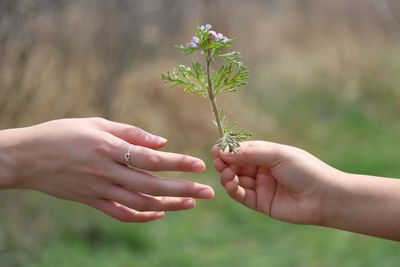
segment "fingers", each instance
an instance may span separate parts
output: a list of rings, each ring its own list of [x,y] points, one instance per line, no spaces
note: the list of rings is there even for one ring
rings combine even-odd
[[[131,150],[131,154],[130,165],[135,168],[152,171],[175,171],[196,172],[200,172],[204,171],[205,167],[205,163],[201,160],[197,158],[185,155],[174,153],[158,151],[150,149],[145,147],[137,146],[133,146]]]
[[[220,176],[220,180],[222,185],[225,186],[225,184],[235,179],[236,175],[236,172],[230,168],[228,167],[221,172]]]
[[[166,197],[155,197],[138,193],[139,192],[130,191],[120,186],[113,186],[107,193],[106,198],[117,202],[129,208],[139,211],[169,211],[184,210],[194,208],[196,203],[194,199],[190,198]]]
[[[214,197],[214,191],[210,186],[197,183],[191,181],[167,178],[162,178],[140,170],[126,168],[124,165],[116,165],[113,169],[113,177],[114,183],[118,184],[128,189],[150,195],[157,196],[191,197],[192,198],[210,199]]]
[[[131,157],[129,160],[130,165],[134,168],[152,171],[173,171],[196,172],[201,172],[205,170],[205,163],[201,160],[197,158],[185,155],[174,153],[158,151],[145,147],[137,145],[133,145],[129,150],[129,143],[111,135],[107,135],[107,141],[109,145],[106,152],[116,163],[125,164],[125,154],[129,151]]]
[[[255,177],[257,173],[258,166],[253,165],[250,165],[246,166],[242,166],[238,167],[237,174],[240,176],[244,176]]]
[[[227,166],[220,158],[216,158],[214,161],[214,166],[217,171],[221,173]]]
[[[232,168],[228,168],[233,171],[232,172],[225,172],[224,175],[221,175],[220,180],[222,185],[225,186],[225,184],[229,182],[234,179],[236,179],[235,182],[236,183],[241,186],[245,188],[254,190],[256,185],[256,181],[255,177],[247,176],[237,176],[236,171],[235,172]],[[230,175],[228,175],[228,173],[232,174]]]
[[[163,138],[149,133],[137,127],[121,123],[114,122],[102,119],[99,120],[99,124],[101,129],[129,143],[147,147],[152,148],[160,148],[166,144],[167,140]]]
[[[257,165],[269,167],[273,167],[285,158],[284,149],[284,145],[273,143],[261,141],[248,141],[246,142],[242,142],[240,148],[237,152],[233,153],[225,152],[218,151],[218,155],[224,162],[228,164],[232,164],[240,166],[251,165]]]
[[[244,188],[255,190],[256,183],[256,179],[252,178],[254,177],[244,176],[240,176],[239,183],[239,185],[243,187]]]
[[[108,200],[100,199],[93,199],[89,200],[85,203],[101,211],[107,215],[116,219],[123,222],[135,222],[140,223],[147,222],[162,218],[165,216],[165,212],[139,212],[124,206],[116,202]]]
[[[215,169],[219,172],[222,172],[228,165],[232,168],[233,165],[228,162],[228,163],[223,161],[222,157],[219,157],[219,153],[223,152],[220,152],[217,146],[212,147],[212,155],[217,158],[214,161],[214,165]],[[241,165],[239,161],[235,162],[239,167],[237,170],[237,174],[241,176],[248,176],[252,177],[256,175],[257,171],[257,167],[256,164],[249,164],[245,166],[239,166]],[[242,162],[242,165],[246,165],[244,164]],[[228,153],[231,154],[233,153]]]
[[[247,207],[252,209],[256,209],[256,195],[255,191],[251,189],[245,188],[239,184],[239,178],[233,170],[229,168],[226,168],[221,174],[221,182],[226,190],[230,197],[246,206]]]
[[[218,157],[219,153],[219,149],[217,145],[214,145],[212,148],[211,152],[214,157]]]

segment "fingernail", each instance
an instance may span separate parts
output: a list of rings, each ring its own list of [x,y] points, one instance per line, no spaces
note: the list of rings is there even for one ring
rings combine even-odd
[[[164,138],[159,136],[153,135],[147,135],[145,138],[145,139],[147,142],[152,143],[163,144],[167,142],[167,139]]]
[[[165,212],[158,212],[158,214],[157,212],[155,216],[159,218],[161,218],[165,217]]]
[[[195,205],[195,200],[190,198],[189,199],[185,199],[183,205],[184,203],[184,207],[187,208],[193,208]]]
[[[159,136],[154,136],[154,139],[159,143],[163,143],[167,142],[167,139],[164,138]]]
[[[192,164],[192,169],[195,171],[203,171],[205,167],[205,164],[201,161],[197,161]]]
[[[205,188],[207,189],[201,189],[203,190],[199,191],[198,196],[199,198],[206,199],[210,199],[214,197],[214,193],[213,189],[209,188]]]

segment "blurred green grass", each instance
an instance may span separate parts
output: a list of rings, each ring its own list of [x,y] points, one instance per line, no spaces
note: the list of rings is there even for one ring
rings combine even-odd
[[[4,266],[62,267],[77,266],[99,267],[118,266],[190,267],[205,266],[283,266],[322,266],[326,267],[347,266],[397,266],[400,261],[398,243],[332,229],[300,225],[293,225],[273,220],[236,204],[223,192],[212,166],[212,159],[207,151],[199,149],[196,154],[206,160],[208,168],[204,174],[184,176],[191,179],[208,183],[216,188],[216,198],[211,201],[198,201],[197,207],[192,211],[169,213],[165,219],[147,224],[126,224],[115,221],[92,209],[60,200],[49,199],[52,203],[46,212],[50,223],[49,232],[43,240],[39,237],[34,250],[27,249],[20,251],[21,256],[11,255],[2,258]],[[335,167],[345,171],[394,177],[398,177],[400,172],[399,156],[400,136],[399,106],[396,101],[397,86],[395,82],[385,87],[378,83],[371,91],[365,90],[359,97],[346,100],[340,85],[324,78],[299,86],[300,90],[281,97],[271,97],[265,92],[249,99],[254,104],[253,115],[272,114],[280,124],[271,136],[255,132],[256,138],[286,143],[304,148]],[[25,209],[34,210],[42,209],[43,195],[36,193],[29,193],[25,202],[31,205]],[[37,221],[33,227],[41,227]]]
[[[194,210],[185,212],[169,213],[164,220],[143,225],[136,224],[130,225],[113,221],[92,210],[68,203],[58,202],[59,207],[53,216],[61,233],[42,248],[39,254],[33,256],[33,266],[42,267],[49,266],[158,266],[169,267],[184,266],[188,267],[207,266],[327,266],[397,266],[400,261],[398,243],[332,229],[324,229],[319,227],[292,225],[276,221],[246,209],[230,200],[220,187],[215,173],[212,169],[212,158],[205,156],[207,160],[208,170],[203,174],[190,177],[195,180],[204,181],[213,185],[217,190],[217,197],[211,201],[200,201]],[[400,129],[398,123],[385,114],[395,114],[399,108],[390,100],[373,103],[382,110],[382,117],[368,111],[369,107],[365,101],[345,103],[338,94],[328,90],[311,91],[302,93],[276,106],[264,104],[264,112],[272,112],[277,115],[283,126],[281,130],[292,134],[286,137],[290,141],[292,135],[296,136],[295,145],[302,146],[336,167],[347,171],[379,175],[396,176],[400,173],[400,167],[398,163],[400,142]]]
[[[251,71],[250,84],[237,94],[220,99],[229,117],[254,133],[254,138],[289,144],[303,148],[343,171],[395,177],[400,177],[399,151],[400,145],[400,57],[399,40],[393,37],[393,29],[382,23],[376,11],[364,1],[242,1],[238,0],[202,1],[44,1],[39,5],[34,1],[0,1],[0,88],[0,124],[2,128],[24,126],[56,118],[98,116],[133,124],[169,138],[168,150],[192,154],[207,160],[208,170],[203,174],[179,176],[211,184],[216,188],[217,196],[213,201],[198,201],[197,207],[192,211],[169,213],[165,219],[147,224],[126,224],[115,221],[90,208],[49,197],[39,193],[13,191],[0,193],[0,267],[119,266],[169,267],[226,266],[283,266],[317,267],[398,266],[400,261],[398,243],[337,230],[278,222],[236,204],[224,193],[212,168],[212,161],[208,150],[215,137],[208,102],[186,94],[177,89],[166,89],[158,79],[159,74],[184,60],[173,49],[173,45],[190,39],[195,21],[211,23],[223,33],[238,37],[235,48],[241,51]]]

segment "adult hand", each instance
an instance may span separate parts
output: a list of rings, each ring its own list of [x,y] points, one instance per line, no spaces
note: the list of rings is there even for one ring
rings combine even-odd
[[[66,119],[52,121],[30,127],[0,131],[0,188],[16,188],[35,189],[56,197],[83,203],[93,207],[116,219],[127,222],[146,222],[164,217],[166,211],[190,209],[195,206],[195,198],[211,199],[214,193],[211,187],[190,181],[161,177],[147,171],[165,171],[202,172],[205,168],[204,162],[196,158],[179,154],[157,151],[166,144],[166,140],[135,127],[98,118],[87,118],[83,119]],[[133,168],[128,168],[125,164],[124,155],[128,152],[129,144],[133,144],[130,163]]]

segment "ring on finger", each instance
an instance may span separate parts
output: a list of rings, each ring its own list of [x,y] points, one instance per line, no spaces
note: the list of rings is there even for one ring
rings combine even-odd
[[[132,147],[133,149],[133,144],[129,144],[129,146],[127,152],[124,156],[125,164],[128,168],[132,168],[134,167],[130,164],[130,160],[132,156],[131,153]]]

